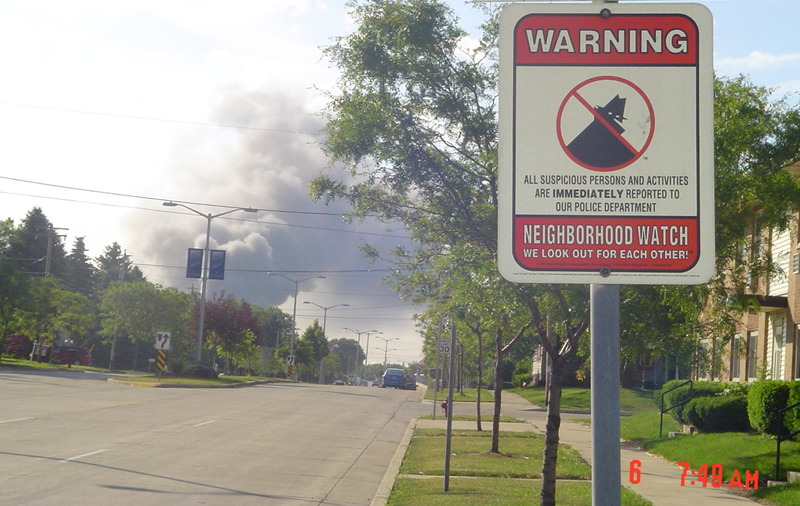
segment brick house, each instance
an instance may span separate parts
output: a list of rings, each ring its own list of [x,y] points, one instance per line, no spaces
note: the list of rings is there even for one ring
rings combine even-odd
[[[760,230],[755,226],[746,242],[755,246],[752,251],[757,251],[761,242],[767,244],[774,261],[782,272],[767,279],[753,277],[750,281],[750,293],[743,294],[757,302],[757,308],[742,315],[735,338],[723,349],[723,365],[715,379],[740,382],[753,381],[759,378],[789,380],[800,379],[800,306],[800,236],[798,232],[798,213],[794,212],[789,231]],[[800,178],[800,161],[784,168]]]

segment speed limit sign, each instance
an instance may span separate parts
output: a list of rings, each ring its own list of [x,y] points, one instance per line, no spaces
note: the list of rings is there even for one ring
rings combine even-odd
[[[451,351],[451,343],[450,339],[438,339],[438,350],[439,354],[446,355],[450,355]]]

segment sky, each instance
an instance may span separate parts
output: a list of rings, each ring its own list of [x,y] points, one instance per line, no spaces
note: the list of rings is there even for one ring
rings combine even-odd
[[[381,280],[389,265],[369,262],[359,253],[365,243],[385,250],[409,241],[401,226],[373,223],[344,223],[345,206],[310,202],[308,182],[326,171],[341,179],[345,175],[330,168],[321,147],[326,92],[335,92],[337,71],[323,57],[320,49],[355,28],[343,0],[228,0],[224,2],[195,2],[187,0],[51,0],[0,0],[0,219],[11,218],[18,224],[32,207],[40,207],[62,235],[68,252],[76,237],[83,237],[92,258],[117,241],[151,282],[187,291],[199,290],[199,280],[185,278],[187,247],[203,248],[208,220],[181,207],[163,207],[162,201],[180,201],[202,214],[215,214],[243,206],[261,209],[256,215],[239,211],[212,220],[211,247],[227,251],[226,280],[209,282],[209,298],[223,292],[261,306],[278,306],[291,315],[297,286],[297,324],[301,331],[317,319],[325,322],[328,338],[358,338],[354,331],[381,331],[368,345],[369,362],[412,363],[422,358],[422,340],[411,317],[418,309],[395,296]],[[714,15],[714,67],[718,76],[748,75],[754,84],[776,88],[775,97],[800,92],[800,46],[790,41],[800,15],[800,3],[795,0],[721,0],[703,2]],[[450,0],[465,29],[475,36],[483,15],[465,0]]]

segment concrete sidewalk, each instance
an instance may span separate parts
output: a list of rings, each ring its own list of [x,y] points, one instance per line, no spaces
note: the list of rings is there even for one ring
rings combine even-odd
[[[681,504],[698,505],[716,505],[755,504],[755,502],[730,492],[725,488],[716,489],[710,486],[703,488],[701,484],[693,485],[687,478],[685,486],[681,486],[682,468],[659,457],[649,454],[632,444],[621,442],[621,461],[620,478],[621,484],[647,499],[657,506],[671,506]],[[546,410],[531,404],[521,396],[508,392],[503,392],[502,415],[514,417],[529,422],[530,426],[526,424],[512,423],[501,423],[501,430],[534,430],[543,433],[546,425]],[[588,463],[592,463],[591,428],[568,420],[581,416],[562,412],[560,432],[560,442],[576,449]],[[417,420],[416,427],[446,427],[446,419],[441,416],[441,411],[437,410],[436,420]],[[641,481],[635,485],[630,483],[630,464],[634,459],[641,462]],[[473,403],[455,403],[454,414],[465,415],[475,415],[475,407]],[[475,429],[476,422],[453,421],[453,428],[464,429]],[[491,424],[484,422],[482,426],[483,430],[491,430]],[[484,414],[488,414],[490,403],[485,403],[486,409]],[[739,470],[744,475],[745,470]]]

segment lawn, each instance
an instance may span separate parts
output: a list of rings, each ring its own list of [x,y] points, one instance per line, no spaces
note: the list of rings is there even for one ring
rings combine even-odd
[[[417,429],[407,451],[388,503],[392,506],[424,504],[428,506],[447,505],[471,506],[533,504],[538,503],[541,491],[541,459],[544,443],[542,434],[531,432],[502,432],[500,436],[500,454],[489,454],[491,433],[465,430],[452,431],[449,487],[445,493],[443,478],[445,431],[441,429]],[[557,503],[561,505],[591,505],[591,472],[588,465],[575,450],[562,445],[559,450],[558,462]],[[644,506],[652,504],[630,491],[622,488],[622,504],[628,506]]]
[[[628,389],[622,388],[620,392],[620,409],[623,414],[629,414],[657,410],[653,400],[653,392],[648,390]],[[562,411],[589,411],[591,403],[590,390],[586,388],[567,387],[562,390],[561,407]],[[546,394],[544,387],[515,388],[512,391],[526,398],[531,403],[544,407]]]
[[[6,356],[3,356],[0,362],[0,366],[44,370],[69,370],[70,368],[68,365],[54,364],[55,363],[33,361],[26,359],[15,358]],[[71,369],[87,371],[101,371],[108,370],[91,366],[72,366]]]
[[[478,476],[524,478],[541,478],[541,462],[544,446],[544,436],[534,432],[501,432],[499,446],[500,454],[487,453],[491,446],[491,431],[453,430],[450,470],[452,476]],[[442,466],[445,435],[444,429],[417,429],[408,450],[400,472],[411,475],[441,475],[444,471]],[[559,450],[557,463],[558,477],[565,479],[589,479],[591,475],[589,466],[576,451],[563,445]]]
[[[114,378],[113,381],[142,383],[205,386],[221,386],[238,384],[267,379],[271,381],[288,381],[279,379],[248,376],[221,376],[215,379],[209,379],[185,377],[166,375],[159,379],[158,375],[150,374],[146,375],[140,371],[127,371],[133,376]],[[3,357],[0,366],[5,366],[26,369],[64,371],[68,370],[77,371],[108,372],[108,369],[91,366],[74,366],[70,368],[66,365],[54,364],[47,362],[39,362],[15,358]]]
[[[463,393],[459,393],[458,390],[454,390],[453,398],[454,402],[475,402],[477,399],[477,389],[473,388],[464,388]],[[481,389],[481,402],[492,402],[494,399],[493,392],[486,389]],[[437,391],[436,396],[437,400],[443,400],[447,397],[448,393],[447,389]],[[428,388],[424,398],[428,400],[433,400],[434,394],[434,388]]]
[[[455,477],[450,479],[447,493],[443,489],[443,478],[414,478],[401,476],[397,480],[387,504],[391,506],[512,506],[523,504],[539,504],[541,489],[541,480],[497,478],[484,478],[480,479]],[[591,483],[587,481],[558,481],[556,489],[556,503],[560,506],[585,506],[591,503]],[[653,506],[650,502],[623,487],[622,492],[622,506]]]
[[[160,379],[156,376],[136,376],[134,377],[123,377],[111,379],[114,381],[136,383],[162,384],[169,385],[183,385],[206,386],[219,386],[239,384],[266,379],[273,380],[272,378],[268,378],[248,376],[221,376],[215,379],[196,378],[190,377],[165,376]],[[285,381],[287,380],[274,379],[274,381]]]

